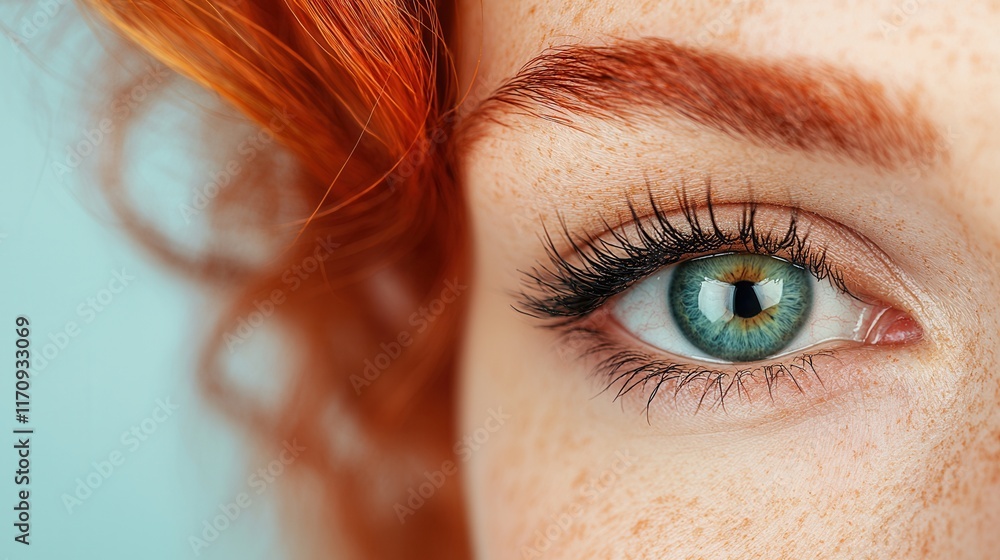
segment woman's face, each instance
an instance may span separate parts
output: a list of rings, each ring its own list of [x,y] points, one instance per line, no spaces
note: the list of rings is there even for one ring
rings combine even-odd
[[[1000,334],[1000,157],[1000,3],[937,4],[918,0],[818,3],[502,0],[467,1],[458,14],[460,73],[472,85],[461,138],[460,173],[471,211],[476,263],[461,374],[460,433],[471,438],[462,459],[477,556],[482,558],[893,557],[982,557],[1000,551]],[[694,257],[736,252],[780,257],[731,257],[671,265]],[[493,89],[515,75],[520,78],[498,95]],[[555,258],[546,253],[546,231],[551,237]]]

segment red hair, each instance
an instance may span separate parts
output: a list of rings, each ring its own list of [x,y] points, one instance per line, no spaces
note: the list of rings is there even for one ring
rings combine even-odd
[[[271,160],[260,160],[206,210],[220,216],[240,207],[238,226],[284,241],[283,248],[265,264],[248,264],[223,248],[191,255],[139,214],[123,186],[120,155],[124,145],[120,131],[101,169],[109,200],[127,228],[162,260],[202,280],[219,284],[233,297],[204,350],[199,378],[205,393],[226,413],[258,435],[269,454],[293,439],[306,448],[280,486],[286,498],[295,499],[295,527],[330,531],[325,550],[298,550],[298,556],[329,558],[333,553],[370,558],[461,558],[469,555],[460,484],[450,480],[416,512],[401,520],[395,507],[431,471],[453,456],[453,373],[462,317],[462,297],[416,330],[407,318],[441,291],[449,279],[466,279],[468,250],[463,197],[451,174],[444,145],[451,134],[457,100],[455,72],[445,41],[453,8],[428,0],[284,0],[84,0],[85,4],[129,41],[174,71],[218,95],[250,121],[268,129],[295,164],[294,173],[278,175]],[[280,327],[294,350],[296,369],[282,403],[267,407],[229,382],[224,358],[236,327],[267,299],[275,303],[267,324]],[[383,370],[365,372],[365,364],[405,332],[413,341]],[[291,289],[284,275],[313,257],[321,268]],[[279,205],[303,209],[289,220],[274,209]],[[345,442],[354,429],[360,437]]]

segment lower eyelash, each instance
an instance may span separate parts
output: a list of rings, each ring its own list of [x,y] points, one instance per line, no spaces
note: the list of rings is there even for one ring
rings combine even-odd
[[[562,234],[578,264],[561,254],[549,232],[545,231],[547,264],[540,264],[524,274],[524,286],[515,309],[535,318],[556,320],[551,327],[571,324],[595,311],[611,298],[660,268],[679,262],[692,256],[725,250],[743,250],[757,254],[780,256],[808,270],[820,280],[827,279],[842,292],[851,295],[840,273],[827,261],[825,249],[814,247],[808,240],[808,232],[800,232],[796,211],[792,209],[787,230],[780,234],[759,231],[754,222],[758,207],[756,203],[745,203],[738,231],[726,232],[717,225],[709,188],[703,206],[709,216],[709,224],[703,224],[697,213],[699,206],[682,191],[678,198],[679,212],[686,228],[677,228],[662,211],[650,190],[649,201],[654,215],[646,225],[632,203],[628,202],[635,239],[609,227],[611,239],[575,238],[561,220]]]
[[[817,359],[835,357],[832,351],[820,350],[797,356],[785,362],[757,364],[733,371],[721,371],[694,364],[681,364],[654,357],[642,351],[624,347],[602,331],[587,326],[572,326],[563,333],[564,343],[572,341],[567,347],[580,345],[586,348],[577,357],[595,359],[594,374],[603,379],[604,388],[601,393],[615,390],[615,402],[638,389],[644,394],[648,392],[645,409],[648,422],[650,406],[664,388],[672,389],[675,401],[682,390],[702,382],[703,388],[695,406],[695,414],[703,408],[726,408],[727,399],[744,397],[750,399],[746,384],[750,382],[762,382],[766,384],[768,396],[773,400],[773,391],[777,383],[785,379],[791,382],[799,392],[804,392],[800,380],[804,376],[814,378],[823,385],[815,364]]]

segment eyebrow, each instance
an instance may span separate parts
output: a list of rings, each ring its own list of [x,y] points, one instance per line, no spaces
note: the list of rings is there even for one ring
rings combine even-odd
[[[649,38],[596,46],[569,46],[550,49],[531,60],[468,115],[465,123],[492,121],[502,124],[510,113],[535,117],[578,128],[577,116],[631,121],[671,114],[716,131],[773,149],[828,153],[887,170],[913,164],[924,169],[934,164],[946,151],[939,132],[920,111],[915,94],[890,93],[886,86],[833,66],[802,61],[768,61],[740,58],[730,54],[687,47],[662,39]]]

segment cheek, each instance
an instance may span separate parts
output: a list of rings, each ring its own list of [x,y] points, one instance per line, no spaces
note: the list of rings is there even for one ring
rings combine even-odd
[[[511,309],[511,301],[505,295],[517,279],[510,273],[517,268],[503,246],[504,228],[494,224],[496,216],[475,222],[478,232],[476,287],[471,298],[464,349],[460,369],[459,435],[470,436],[481,426],[490,409],[501,408],[510,418],[487,442],[472,451],[462,469],[477,559],[572,558],[588,558],[629,530],[630,502],[625,481],[636,463],[626,467],[615,454],[622,450],[592,406],[596,391],[572,351],[554,349],[551,336]]]
[[[460,434],[474,433],[490,408],[502,407],[509,418],[487,443],[470,455],[465,475],[475,541],[481,558],[530,558],[532,549],[545,549],[546,558],[575,558],[558,554],[575,542],[587,543],[586,532],[594,515],[615,501],[604,500],[611,493],[604,491],[600,500],[584,499],[582,492],[591,479],[602,480],[611,489],[618,485],[625,471],[614,472],[616,441],[601,429],[601,422],[591,414],[588,404],[595,394],[585,378],[558,355],[554,356],[548,337],[526,324],[519,315],[511,311],[505,297],[483,288],[473,298],[461,371]]]
[[[863,510],[859,496],[869,495],[874,476],[852,468],[862,459],[865,465],[883,443],[854,432],[845,419],[843,428],[822,433],[803,432],[780,438],[760,433],[755,441],[744,436],[680,437],[651,433],[641,417],[624,411],[589,377],[587,369],[577,358],[584,349],[553,345],[556,338],[510,308],[514,264],[501,254],[480,221],[475,289],[472,293],[460,375],[460,442],[468,457],[460,457],[477,557],[486,559],[563,558],[615,558],[627,553],[635,557],[698,556],[715,549],[717,556],[740,556],[749,542],[760,551],[806,546],[810,534],[818,541],[831,536],[828,514],[850,520]],[[510,417],[495,431],[478,438],[493,410]],[[871,534],[854,525],[854,535]],[[882,521],[874,521],[870,528],[877,530]]]
[[[976,340],[976,334],[968,333],[968,340],[977,342],[965,355],[954,357],[954,363],[969,367],[958,387],[942,393],[947,396],[940,409],[918,420],[926,441],[934,442],[926,451],[926,468],[913,472],[911,487],[899,489],[920,500],[921,506],[910,518],[905,537],[899,543],[899,557],[967,557],[970,551],[996,551],[1000,549],[1000,459],[1000,379],[995,374],[998,370],[996,341],[988,335]]]
[[[806,557],[821,547],[829,555],[887,553],[913,537],[921,512],[921,497],[933,479],[926,461],[933,456],[917,431],[899,431],[908,403],[888,398],[850,401],[826,414],[779,429],[681,436],[669,436],[669,426],[652,436],[641,418],[625,413],[597,390],[574,355],[555,351],[551,338],[511,310],[503,291],[489,286],[494,275],[480,274],[482,280],[473,294],[461,369],[460,434],[468,454],[462,466],[477,557],[486,559],[635,557],[696,556],[737,557],[751,550],[770,557]],[[500,411],[506,419],[495,431],[483,432],[493,411]],[[618,421],[609,421],[609,413],[622,415]]]

